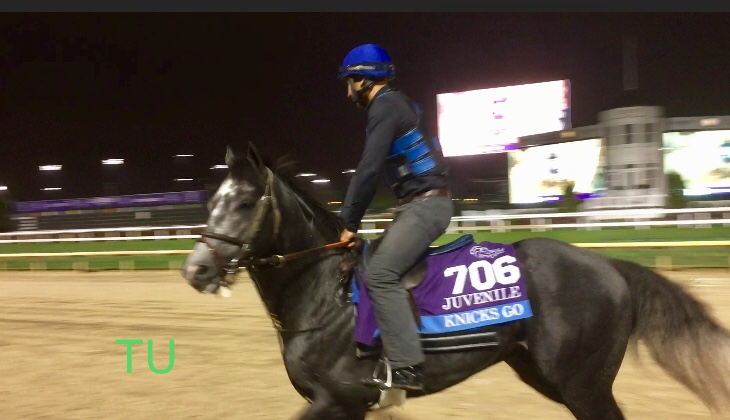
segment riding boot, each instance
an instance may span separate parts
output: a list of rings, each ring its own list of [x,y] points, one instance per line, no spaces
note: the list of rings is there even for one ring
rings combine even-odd
[[[392,388],[416,391],[420,391],[424,389],[423,368],[422,364],[417,365],[393,369],[391,382],[389,385],[386,380],[374,377],[370,377],[361,379],[361,383],[366,386],[378,388],[382,390]]]

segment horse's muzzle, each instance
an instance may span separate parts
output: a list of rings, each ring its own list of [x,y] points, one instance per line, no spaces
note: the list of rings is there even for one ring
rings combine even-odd
[[[232,296],[231,290],[228,288],[229,284],[225,278],[220,276],[215,276],[211,277],[208,273],[209,268],[204,266],[185,265],[181,271],[183,276],[187,281],[189,285],[202,294],[212,294],[227,298]]]
[[[209,285],[213,285],[219,283],[214,268],[206,265],[185,264],[181,270],[182,275],[192,287],[202,293]]]

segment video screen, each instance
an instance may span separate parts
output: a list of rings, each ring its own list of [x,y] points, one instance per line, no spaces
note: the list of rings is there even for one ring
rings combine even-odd
[[[704,131],[678,132],[667,132],[663,134],[664,168],[665,173],[676,172],[681,176],[685,184],[685,195],[705,195],[723,193],[730,193],[730,130],[706,130]]]
[[[574,193],[580,199],[596,196],[605,190],[605,154],[604,139],[596,138],[565,143],[537,146],[526,149],[508,151],[509,202],[515,204],[527,204],[561,200],[566,187],[570,182],[574,183]]]
[[[518,137],[562,130],[571,128],[570,80],[555,81],[442,94],[437,94],[437,114],[438,136],[445,156],[449,157],[503,152],[518,148]]]

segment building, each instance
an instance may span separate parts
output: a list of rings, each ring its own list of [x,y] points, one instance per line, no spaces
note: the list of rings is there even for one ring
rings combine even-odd
[[[730,116],[680,117],[665,117],[663,107],[647,106],[637,106],[607,110],[598,114],[598,124],[566,130],[521,137],[518,142],[521,148],[602,138],[603,156],[602,170],[604,190],[596,196],[586,199],[583,204],[583,210],[628,208],[664,208],[668,189],[665,162],[670,151],[664,146],[670,134],[688,135],[713,131],[728,138],[724,141],[730,151],[730,131],[726,134],[722,130],[730,130]],[[717,160],[718,179],[725,177],[730,183],[730,166],[726,172],[722,164],[730,165],[730,158],[721,161],[724,155],[714,145],[698,151],[703,154],[703,160],[686,161],[687,168],[701,167]],[[706,188],[690,195],[698,195],[730,192],[730,188]],[[687,188],[685,193],[694,191],[698,189]]]

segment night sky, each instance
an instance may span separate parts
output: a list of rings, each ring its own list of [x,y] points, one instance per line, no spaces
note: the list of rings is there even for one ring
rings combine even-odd
[[[300,170],[326,175],[337,185],[345,185],[341,170],[356,166],[364,139],[365,114],[346,99],[344,86],[336,78],[336,70],[350,48],[373,41],[389,51],[399,74],[393,84],[425,107],[428,130],[436,136],[435,94],[561,79],[571,79],[574,127],[596,124],[598,111],[629,105],[663,105],[667,116],[730,115],[730,27],[727,13],[617,14],[551,13],[285,14],[232,13],[152,14],[0,14],[0,87],[3,96],[0,117],[0,181],[18,201],[103,195],[105,175],[120,183],[118,193],[141,193],[202,188],[206,177],[216,180],[208,166],[222,164],[227,144],[242,150],[249,140],[271,159],[288,154],[300,162]],[[639,91],[624,92],[622,78],[622,39],[634,35],[638,41]],[[502,176],[506,169],[504,155],[479,157],[480,176]],[[172,178],[186,175],[173,162],[174,154],[195,154],[186,171],[197,180],[192,184],[172,183]],[[100,160],[105,158],[125,158],[123,173],[104,175]],[[64,164],[60,180],[42,179],[37,168],[42,164]],[[60,193],[38,190],[52,182],[63,183]]]

